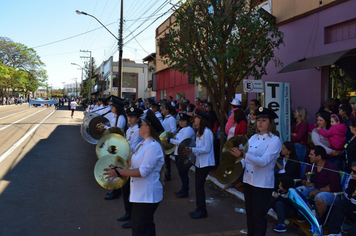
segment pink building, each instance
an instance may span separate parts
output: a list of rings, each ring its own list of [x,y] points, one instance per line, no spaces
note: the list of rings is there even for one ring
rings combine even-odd
[[[356,0],[337,0],[321,1],[299,0],[286,1],[282,0],[272,0],[272,13],[276,18],[277,24],[284,35],[285,46],[283,46],[276,52],[276,56],[280,59],[285,68],[276,68],[272,62],[267,67],[267,75],[261,78],[265,81],[282,82],[287,82],[291,84],[291,107],[294,109],[299,106],[307,107],[309,115],[309,123],[314,122],[314,115],[323,104],[327,98],[337,98],[344,99],[348,96],[354,96],[351,90],[346,96],[342,96],[340,91],[336,89],[337,82],[330,75],[334,64],[343,69],[351,80],[356,84]],[[258,96],[255,92],[248,94],[248,101]]]

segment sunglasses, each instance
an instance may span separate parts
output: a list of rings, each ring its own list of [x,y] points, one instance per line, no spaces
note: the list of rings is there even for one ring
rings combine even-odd
[[[352,172],[356,174],[356,170],[351,169],[351,173]]]
[[[256,116],[256,114],[254,113],[250,113],[250,115]]]

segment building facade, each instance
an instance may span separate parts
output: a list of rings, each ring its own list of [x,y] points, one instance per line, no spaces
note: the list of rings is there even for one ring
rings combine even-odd
[[[135,99],[140,98],[144,98],[149,96],[148,79],[148,66],[145,64],[137,63],[128,59],[123,59],[123,64],[122,89],[121,93],[123,98]],[[97,71],[97,75],[96,80],[92,94],[96,97],[106,97],[110,95],[119,96],[118,85],[119,81],[118,70],[118,62],[114,62],[112,56],[109,59],[101,64]]]
[[[314,115],[328,98],[348,99],[351,94],[350,88],[346,94],[341,93],[341,87],[345,85],[336,80],[334,73],[336,67],[339,74],[344,76],[344,81],[350,81],[355,85],[356,65],[356,13],[355,15],[356,4],[356,0],[325,0],[321,1],[299,0],[292,0],[288,1],[280,0],[271,0],[272,15],[276,17],[276,21],[279,28],[284,34],[284,40],[285,46],[281,46],[280,49],[275,51],[275,54],[283,64],[283,68],[279,67],[275,67],[273,63],[269,63],[267,70],[268,75],[262,77],[262,80],[274,82],[286,82],[291,84],[291,107],[294,109],[299,106],[307,108],[310,118],[308,123],[314,122]],[[258,97],[258,94],[250,93],[248,96],[248,100]]]

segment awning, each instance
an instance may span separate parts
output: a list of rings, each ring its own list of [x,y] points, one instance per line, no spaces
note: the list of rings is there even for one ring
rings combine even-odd
[[[345,50],[314,57],[309,58],[305,58],[291,63],[286,66],[281,70],[277,73],[283,73],[301,70],[312,68],[315,68],[323,66],[328,66],[333,64],[337,64],[338,66],[342,68],[345,61],[354,61],[354,60],[356,56],[356,49],[347,49],[349,50]],[[353,68],[356,68],[356,65],[353,65]],[[337,63],[340,62],[343,61],[342,63]],[[347,73],[346,69],[345,72]],[[352,75],[349,76],[353,77]]]

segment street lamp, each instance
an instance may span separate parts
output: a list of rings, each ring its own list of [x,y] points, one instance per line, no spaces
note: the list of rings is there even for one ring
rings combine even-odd
[[[82,89],[83,83],[83,72],[85,69],[79,65],[75,63],[71,63],[71,65],[75,65],[79,67],[80,67],[81,71],[82,70],[81,76],[80,91],[81,96],[83,92],[83,87]]]
[[[120,23],[119,38],[117,37],[94,16],[82,11],[78,10],[76,10],[76,13],[80,15],[81,14],[89,16],[93,18],[98,22],[117,40],[118,40],[119,58],[119,62],[118,81],[118,94],[120,98],[122,95],[122,65],[123,65],[122,61],[123,51],[123,0],[121,0],[121,8]]]

